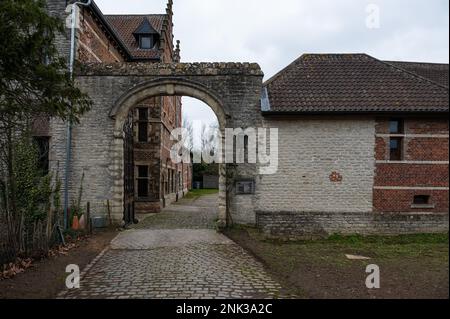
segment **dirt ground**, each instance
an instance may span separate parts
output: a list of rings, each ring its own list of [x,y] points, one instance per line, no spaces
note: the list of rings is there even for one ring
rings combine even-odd
[[[65,279],[68,274],[65,273],[66,266],[70,264],[75,264],[79,266],[82,271],[110,242],[118,233],[114,230],[105,230],[97,232],[91,237],[78,243],[78,247],[71,249],[67,255],[61,255],[42,260],[34,263],[32,267],[28,269],[23,273],[18,275],[13,278],[0,281],[0,299],[51,299],[56,298],[57,294],[64,289]]]
[[[337,237],[326,240],[304,242],[286,243],[267,241],[254,229],[248,228],[238,228],[225,232],[229,237],[238,243],[262,262],[270,273],[289,291],[300,298],[311,299],[449,299],[449,267],[448,258],[449,254],[448,235],[419,235],[392,237],[353,237],[347,238]],[[367,275],[366,266],[370,264],[375,264],[380,267],[381,279],[381,289],[367,290],[365,283]],[[372,258],[369,260],[348,260],[345,254],[360,255]]]

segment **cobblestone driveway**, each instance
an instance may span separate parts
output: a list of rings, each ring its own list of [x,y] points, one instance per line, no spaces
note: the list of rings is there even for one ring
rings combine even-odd
[[[118,299],[133,298],[142,299],[155,298],[180,299],[273,298],[279,297],[281,288],[265,271],[262,265],[235,243],[210,228],[215,217],[214,207],[216,196],[208,196],[198,201],[195,207],[195,202],[183,200],[180,205],[174,205],[158,215],[149,217],[137,228],[122,233],[112,241],[111,246],[89,266],[81,280],[81,289],[62,292],[61,298],[111,298]],[[180,229],[175,229],[177,220]]]

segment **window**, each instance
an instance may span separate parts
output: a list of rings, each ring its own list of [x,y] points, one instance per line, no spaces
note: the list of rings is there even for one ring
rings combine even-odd
[[[149,167],[147,166],[138,166],[138,181],[137,179],[138,187],[138,198],[148,198],[149,196]]]
[[[414,196],[414,199],[413,204],[416,205],[429,205],[430,203],[430,196],[428,195],[416,195],[418,196]]]
[[[400,136],[390,137],[390,160],[393,161],[401,161],[403,158],[403,137]],[[403,120],[399,119],[393,119],[389,121],[389,133],[392,135],[400,135],[404,133],[404,124]]]
[[[144,143],[148,142],[148,127],[149,113],[148,108],[139,108],[138,111],[139,120],[138,123],[138,140],[140,143]]]
[[[140,41],[139,40],[140,48],[143,49],[152,49],[153,47],[153,37],[149,35],[144,35],[146,36],[141,36],[139,37]]]
[[[49,142],[50,138],[48,137],[33,137],[33,139],[37,147],[38,154],[38,161],[39,169],[40,169],[43,176],[47,175],[49,172]]]
[[[398,137],[395,137],[390,139],[390,160],[393,161],[401,161],[403,156],[402,155],[402,145],[403,139]]]
[[[389,121],[389,133],[392,134],[403,134],[404,130],[404,125],[402,120],[394,119]]]

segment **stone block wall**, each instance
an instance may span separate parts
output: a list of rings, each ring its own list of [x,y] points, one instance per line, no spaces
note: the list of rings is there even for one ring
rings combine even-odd
[[[317,213],[311,212],[307,213],[297,212],[257,212],[257,226],[262,231],[266,238],[272,239],[293,240],[299,240],[330,236],[334,234],[349,235],[353,234],[370,235],[390,235],[424,233],[443,233],[448,232],[449,220],[448,214],[375,214],[371,212],[335,213]]]
[[[197,63],[163,64],[124,63],[120,64],[100,64],[84,65],[77,73],[78,86],[90,96],[94,103],[92,110],[83,117],[80,124],[75,126],[73,130],[72,157],[69,190],[71,200],[77,197],[82,175],[84,172],[83,195],[83,202],[89,201],[94,215],[106,214],[106,200],[110,201],[114,217],[118,221],[122,220],[123,208],[123,136],[122,130],[123,122],[130,109],[149,97],[165,95],[178,96],[192,96],[205,102],[214,110],[222,127],[262,127],[259,99],[263,74],[257,64],[243,63]],[[64,176],[66,124],[52,119],[51,128],[51,171],[59,166],[60,176]],[[233,196],[231,203],[236,222],[255,224],[255,215],[256,195]],[[235,172],[237,177],[257,179],[257,166],[253,164],[239,165]],[[222,167],[220,186],[219,218],[225,216],[225,181],[223,177],[225,173]]]
[[[331,213],[354,212],[368,212],[372,210],[372,193],[375,163],[373,151],[375,146],[375,121],[370,118],[347,118],[306,117],[294,119],[265,119],[265,127],[279,128],[279,166],[277,174],[260,176],[257,185],[258,204],[257,210],[278,212],[282,211],[327,212]]]

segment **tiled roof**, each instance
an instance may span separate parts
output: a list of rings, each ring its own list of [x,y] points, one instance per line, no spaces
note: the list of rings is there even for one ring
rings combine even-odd
[[[426,78],[444,86],[449,87],[449,64],[428,63],[410,62],[386,61],[385,62],[393,65]]]
[[[264,86],[267,92],[263,92],[263,112],[269,113],[313,113],[338,112],[449,112],[449,89],[419,76],[364,54],[305,54],[265,83]],[[268,98],[264,98],[265,94]]]
[[[145,50],[139,48],[138,42],[134,36],[133,33],[141,26],[146,18],[149,22],[154,30],[161,34],[162,26],[166,15],[162,14],[155,14],[151,15],[104,15],[106,21],[110,24],[130,53],[133,59],[160,59],[160,53],[158,49]]]

